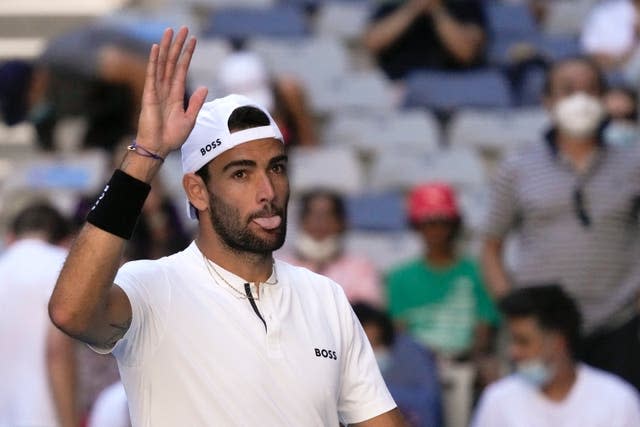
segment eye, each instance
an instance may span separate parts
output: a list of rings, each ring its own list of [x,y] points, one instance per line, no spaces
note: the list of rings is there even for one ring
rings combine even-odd
[[[279,164],[274,164],[272,167],[272,171],[277,174],[282,174],[286,172],[286,165],[282,163],[277,163]]]
[[[247,174],[245,170],[240,170],[233,172],[232,177],[235,179],[244,179],[247,175]]]

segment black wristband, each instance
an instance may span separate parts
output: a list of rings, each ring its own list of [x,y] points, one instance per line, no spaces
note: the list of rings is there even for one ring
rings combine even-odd
[[[120,169],[116,169],[110,180],[87,215],[87,222],[101,229],[124,239],[130,239],[147,196],[151,189],[150,185],[127,174]]]

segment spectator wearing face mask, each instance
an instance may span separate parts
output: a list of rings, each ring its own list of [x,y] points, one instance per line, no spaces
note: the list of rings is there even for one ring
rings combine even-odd
[[[506,319],[510,339],[509,351],[515,370],[513,374],[489,386],[481,397],[471,427],[558,427],[569,426],[592,427],[602,426],[615,427],[631,427],[640,425],[640,403],[637,392],[628,384],[616,376],[579,362],[576,356],[580,340],[580,314],[574,301],[557,284],[516,289],[501,301],[500,307]]]
[[[484,230],[483,265],[489,286],[495,296],[502,297],[519,283],[559,283],[568,294],[575,299],[585,319],[584,328],[588,336],[584,355],[587,362],[620,375],[640,388],[640,341],[638,334],[639,321],[637,300],[640,289],[640,265],[638,261],[638,202],[640,198],[640,164],[634,151],[606,144],[601,133],[606,114],[602,99],[606,90],[599,67],[586,57],[564,59],[552,66],[547,75],[544,101],[553,118],[553,126],[541,143],[532,145],[512,155],[499,167],[492,188],[489,210]],[[509,270],[502,259],[505,239],[511,235],[516,237],[515,263]]]
[[[635,146],[640,136],[638,129],[637,94],[630,88],[623,86],[616,86],[608,89],[605,94],[604,99],[605,107],[609,118],[609,122],[604,132],[604,138],[608,144],[624,146]]]
[[[300,216],[299,221],[300,229],[296,236],[292,251],[284,251],[278,256],[292,264],[307,268],[312,271],[327,276],[342,286],[350,303],[367,302],[377,307],[384,306],[380,275],[373,263],[365,257],[348,252],[344,247],[344,236],[347,230],[346,209],[342,197],[333,191],[320,189],[310,191],[302,195],[300,199]]]

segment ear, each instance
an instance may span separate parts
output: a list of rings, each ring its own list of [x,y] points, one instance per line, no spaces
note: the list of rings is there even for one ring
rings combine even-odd
[[[207,210],[209,207],[209,194],[206,185],[200,176],[199,176],[194,173],[188,173],[183,176],[182,184],[186,194],[191,204],[200,212]]]

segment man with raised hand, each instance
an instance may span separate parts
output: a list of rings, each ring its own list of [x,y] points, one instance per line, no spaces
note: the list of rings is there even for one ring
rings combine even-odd
[[[268,426],[302,425],[335,426],[339,423],[362,426],[402,426],[402,420],[383,381],[370,346],[339,285],[326,278],[273,259],[272,252],[284,243],[289,188],[282,135],[268,112],[244,96],[232,95],[204,104],[206,89],[195,90],[185,111],[183,97],[188,66],[195,47],[195,38],[186,42],[187,30],[183,27],[173,41],[172,31],[167,29],[160,43],[151,48],[137,138],[91,211],[59,277],[49,308],[54,323],[67,333],[90,344],[97,351],[113,353],[117,359],[130,406],[133,426],[263,425]],[[167,153],[181,147],[184,185],[191,217],[199,219],[197,238],[186,250],[155,261],[144,260],[127,263],[118,271],[120,256],[137,218],[153,178]]]

